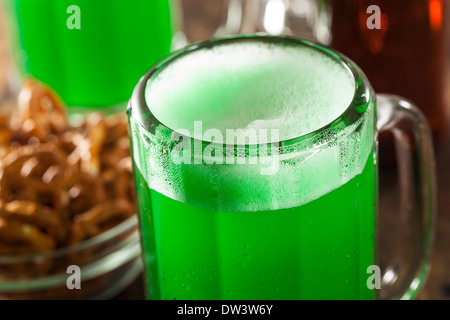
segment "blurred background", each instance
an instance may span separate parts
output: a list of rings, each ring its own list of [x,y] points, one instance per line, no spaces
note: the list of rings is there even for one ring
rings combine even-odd
[[[446,0],[228,0],[199,0],[159,1],[128,0],[124,6],[117,1],[93,1],[2,0],[0,4],[0,105],[13,104],[25,77],[31,75],[53,87],[74,113],[80,110],[122,110],[139,78],[155,63],[172,51],[190,44],[215,37],[233,34],[263,32],[271,34],[284,34],[308,39],[336,49],[353,59],[365,72],[377,92],[398,94],[416,103],[427,118],[433,133],[437,161],[438,205],[431,270],[418,299],[450,299],[450,169],[450,143],[447,127],[450,111],[449,63],[450,57],[450,7]],[[394,149],[390,137],[383,134],[380,138],[381,155],[380,180],[380,256],[389,260],[397,254],[394,235],[402,232],[395,227],[402,218],[398,216],[400,194],[398,188]],[[140,299],[144,297],[140,276],[120,294],[116,299]],[[375,29],[368,29],[368,7],[375,4],[382,9],[379,21],[373,20]],[[89,40],[76,34],[86,28],[96,28]],[[77,26],[76,9],[67,12],[69,5],[78,5],[81,10],[81,23]],[[60,24],[61,30],[54,26]]]

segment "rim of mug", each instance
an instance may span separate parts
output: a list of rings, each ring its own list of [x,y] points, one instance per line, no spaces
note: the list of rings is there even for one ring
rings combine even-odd
[[[174,133],[178,132],[171,128],[155,117],[147,103],[146,94],[147,86],[152,84],[152,78],[162,72],[169,64],[180,59],[185,56],[197,51],[207,48],[211,48],[218,45],[252,41],[261,42],[270,42],[275,43],[307,46],[324,54],[342,65],[352,76],[355,82],[354,94],[352,100],[343,113],[334,120],[323,126],[313,131],[293,138],[267,143],[257,144],[258,148],[277,143],[282,147],[290,146],[319,137],[323,137],[322,133],[332,129],[337,133],[351,126],[361,119],[369,108],[370,103],[376,100],[376,96],[374,91],[363,71],[349,58],[343,54],[333,49],[327,48],[321,45],[307,40],[284,35],[272,35],[257,33],[259,34],[242,34],[216,38],[190,45],[180,50],[176,51],[164,58],[151,68],[139,81],[128,104],[127,113],[134,111],[133,114],[140,126],[153,133],[160,126]],[[214,142],[202,140],[192,137],[186,137],[195,141],[199,141],[206,145],[215,145]],[[233,147],[249,147],[254,146],[251,144],[241,145],[237,144]]]

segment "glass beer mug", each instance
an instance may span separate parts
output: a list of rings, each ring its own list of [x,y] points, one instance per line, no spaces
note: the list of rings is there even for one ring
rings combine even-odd
[[[129,126],[146,274],[148,297],[152,299],[264,299],[410,299],[415,297],[426,275],[430,250],[434,207],[434,164],[431,137],[428,126],[421,114],[411,103],[396,96],[376,95],[362,71],[347,58],[331,50],[307,41],[283,36],[242,35],[216,39],[188,47],[165,58],[146,74],[137,85],[128,108]],[[400,163],[403,181],[408,182],[404,192],[407,218],[402,230],[412,236],[407,245],[414,249],[384,276],[380,273],[377,248],[378,187],[377,132],[392,131],[402,156]]]

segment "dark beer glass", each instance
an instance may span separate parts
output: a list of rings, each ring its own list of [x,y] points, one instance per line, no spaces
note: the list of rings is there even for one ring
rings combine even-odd
[[[436,146],[441,145],[446,136],[446,122],[444,98],[445,48],[445,7],[449,4],[442,0],[330,0],[331,20],[332,47],[348,56],[358,64],[367,75],[376,91],[401,95],[417,104],[426,117],[431,127]],[[369,9],[373,5],[378,6],[381,12],[379,29],[370,29],[367,22],[376,12]],[[373,19],[369,24],[377,22]]]

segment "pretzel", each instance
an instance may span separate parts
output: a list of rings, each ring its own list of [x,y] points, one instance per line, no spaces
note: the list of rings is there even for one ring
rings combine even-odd
[[[100,159],[104,167],[109,168],[115,168],[122,159],[130,157],[130,150],[129,141],[128,137],[124,137],[120,138],[117,138],[115,144],[105,145],[103,148]]]
[[[86,239],[94,237],[110,229],[119,223],[124,221],[129,218],[134,214],[134,207],[129,202],[121,200],[116,200],[100,204],[88,211],[75,217],[72,230],[72,236],[71,243],[76,243]]]
[[[102,145],[106,136],[106,127],[101,115],[97,113],[93,113],[86,118],[86,127],[84,135],[76,136],[77,147],[70,156],[70,164],[79,163],[82,172],[88,173],[94,176],[98,176],[101,170],[100,154]]]
[[[106,122],[106,129],[108,133],[108,134],[105,140],[105,146],[107,146],[111,144],[116,144],[119,139],[126,138],[128,141],[128,126],[127,121],[125,116],[121,115],[114,115],[116,116],[111,116]]]
[[[71,186],[69,190],[69,209],[71,216],[82,213],[87,211],[96,205],[106,200],[106,193],[104,185],[101,180],[88,174],[84,173],[79,173]]]
[[[76,244],[99,235],[113,228],[135,214],[134,193],[126,115],[105,116],[98,113],[88,115],[77,124],[69,124],[62,103],[50,88],[31,80],[25,83],[19,95],[18,107],[8,108],[2,107],[0,111],[0,256],[37,254],[36,259],[20,258],[15,263],[0,264],[0,280],[40,278],[55,273],[65,273],[68,264],[84,265],[96,259],[103,250],[112,250],[111,242],[124,240],[130,234],[123,234],[108,241],[85,247],[81,250],[72,250],[66,255],[40,259],[39,253],[48,252]],[[0,293],[0,298],[24,299],[48,297],[73,297],[73,292],[68,293],[65,287],[43,290]],[[114,273],[82,282],[84,290],[97,290],[103,286],[103,281],[110,281]]]
[[[68,156],[74,152],[77,147],[76,141],[76,137],[79,135],[73,130],[68,131],[64,132],[59,136],[59,138],[56,145],[58,149],[59,149],[67,156]]]
[[[50,251],[54,249],[56,246],[54,239],[44,233],[34,226],[29,224],[14,220],[10,221],[0,218],[0,254],[26,254]]]
[[[0,198],[7,201],[22,200],[37,201],[43,203],[48,204],[56,210],[61,210],[67,201],[67,194],[61,193],[64,183],[72,174],[64,159],[64,155],[57,149],[50,145],[39,145],[33,146],[27,145],[14,150],[1,161],[0,172]]]
[[[53,210],[49,208],[30,201],[13,201],[0,206],[0,218],[8,222],[18,222],[36,227],[43,233],[54,239],[56,243],[64,243],[67,241],[69,230],[68,225],[68,221],[64,221],[64,217],[60,216]]]
[[[20,117],[23,121],[22,126],[25,130],[42,141],[45,141],[47,136],[52,133],[59,133],[63,131],[67,125],[65,113],[62,103],[60,100],[52,91],[36,81],[28,80],[23,85],[22,89],[19,94],[18,103]]]
[[[0,112],[0,254],[23,254],[56,249],[94,237],[115,226],[135,214],[130,151],[125,114],[107,117],[99,113],[94,113],[87,116],[76,126],[68,123],[61,101],[48,87],[29,79],[24,85],[19,95],[17,113],[5,115]]]
[[[2,146],[8,145],[8,143],[10,140],[12,136],[12,132],[9,127],[10,123],[10,119],[7,115],[3,114],[0,114],[0,145],[4,145]]]

